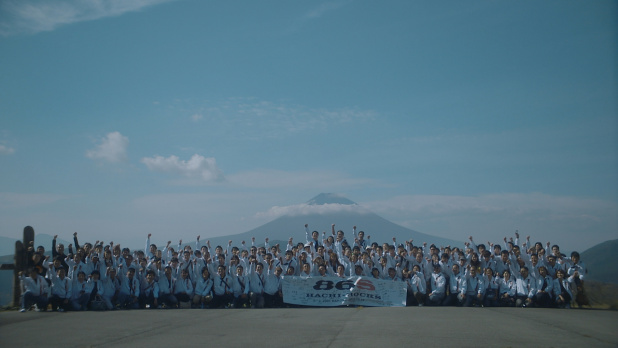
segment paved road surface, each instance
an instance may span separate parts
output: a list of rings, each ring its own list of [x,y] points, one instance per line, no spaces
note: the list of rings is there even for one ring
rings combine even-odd
[[[602,310],[566,310],[523,308],[501,308],[410,307],[406,308],[334,308],[206,310],[144,310],[101,312],[37,313],[0,312],[0,347],[84,347],[194,347],[199,344],[208,347],[312,347],[506,347],[618,347],[618,312]]]

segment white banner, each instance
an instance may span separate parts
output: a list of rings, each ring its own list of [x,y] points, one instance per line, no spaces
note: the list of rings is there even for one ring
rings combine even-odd
[[[283,277],[282,288],[284,303],[311,306],[331,306],[354,305],[390,307],[401,307],[406,305],[406,283],[399,281],[391,281],[366,277],[353,276],[344,278],[334,277],[312,277],[308,278],[292,277]]]

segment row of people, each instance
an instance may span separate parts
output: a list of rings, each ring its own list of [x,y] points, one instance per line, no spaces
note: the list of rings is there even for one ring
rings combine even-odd
[[[47,308],[47,297],[52,310],[86,310],[93,301],[102,301],[107,309],[126,308],[175,308],[184,302],[193,307],[207,308],[234,307],[251,307],[255,308],[279,306],[283,303],[281,283],[286,276],[294,277],[293,268],[288,268],[288,273],[284,275],[281,267],[274,267],[272,260],[265,274],[263,264],[258,263],[249,275],[245,275],[242,266],[236,267],[236,275],[228,275],[224,265],[219,265],[215,276],[211,276],[207,266],[202,269],[201,277],[194,282],[190,279],[188,270],[182,270],[180,278],[173,278],[171,266],[165,267],[163,276],[156,280],[156,272],[148,269],[144,280],[140,281],[135,268],[131,266],[124,277],[117,277],[115,268],[110,268],[106,279],[101,281],[99,271],[93,271],[88,279],[83,271],[79,272],[75,282],[65,275],[65,270],[61,267],[56,270],[57,274],[51,277],[51,286],[34,270],[23,280],[25,292],[23,298],[22,311],[29,307],[29,303],[36,303],[39,308]],[[495,276],[488,267],[483,275],[477,274],[476,268],[469,267],[463,272],[455,263],[450,276],[446,276],[439,265],[435,266],[428,285],[418,265],[413,266],[412,270],[404,269],[402,280],[397,276],[395,269],[391,268],[389,274],[391,280],[405,282],[408,290],[407,304],[410,305],[509,306],[569,307],[573,297],[571,287],[578,274],[573,274],[567,278],[564,270],[558,270],[556,279],[551,278],[544,267],[540,267],[540,277],[534,278],[525,266],[520,269],[520,274],[512,278],[510,271],[505,271],[502,278]],[[316,277],[329,276],[322,264]],[[372,277],[381,278],[375,267],[372,271]],[[339,274],[343,279],[348,276]]]
[[[195,251],[188,245],[179,248],[180,253],[169,247],[170,241],[162,251],[147,236],[146,249],[132,252],[127,248],[121,249],[119,245],[97,242],[79,247],[76,232],[73,237],[77,248],[74,255],[69,245],[69,255],[64,255],[64,246],[56,243],[56,235],[52,244],[54,259],[49,263],[43,254],[40,246],[33,256],[34,269],[53,288],[59,278],[65,285],[64,308],[83,309],[87,307],[86,292],[90,302],[100,297],[110,309],[119,306],[142,307],[146,305],[134,291],[138,290],[147,298],[157,298],[156,304],[147,303],[153,307],[159,307],[158,292],[169,297],[163,304],[172,308],[178,304],[177,294],[201,306],[218,295],[211,286],[212,294],[195,301],[195,292],[206,271],[212,281],[222,271],[224,284],[234,284],[234,280],[247,278],[246,293],[238,294],[243,298],[255,297],[258,301],[250,301],[248,305],[260,307],[263,302],[259,300],[267,279],[250,281],[250,277],[266,268],[266,275],[310,277],[330,275],[343,277],[357,275],[408,282],[409,302],[421,304],[468,304],[481,303],[485,305],[510,302],[493,300],[505,296],[499,290],[498,283],[504,283],[506,278],[519,278],[524,270],[532,277],[529,281],[551,283],[540,287],[543,300],[536,300],[536,294],[522,303],[526,305],[536,304],[543,306],[556,301],[566,305],[574,298],[572,291],[556,294],[554,284],[561,270],[565,283],[562,288],[583,290],[585,267],[575,252],[568,261],[555,244],[550,253],[545,253],[541,243],[537,243],[524,254],[520,251],[530,240],[518,245],[518,233],[514,241],[505,241],[505,248],[488,243],[494,252],[485,249],[484,245],[476,245],[471,236],[463,248],[415,246],[411,240],[399,245],[393,237],[393,244],[378,245],[364,238],[364,233],[353,228],[354,242],[351,247],[346,241],[344,232],[332,226],[332,235],[326,238],[323,232],[321,241],[317,231],[310,232],[305,224],[306,242],[294,245],[290,237],[284,252],[279,245],[270,246],[267,238],[263,247],[257,247],[253,238],[251,248],[243,241],[238,248],[230,241],[225,250],[218,245],[212,254],[209,242],[202,246],[198,235]],[[160,290],[160,281],[165,278],[190,283],[191,291]],[[480,278],[485,277],[478,282],[483,291],[475,296],[479,301],[469,298],[470,287],[461,283],[453,288],[452,282]],[[225,301],[216,300],[213,305],[236,303],[231,285]],[[279,289],[267,291],[267,297],[279,295],[275,303],[281,303],[280,278],[277,283]],[[134,290],[127,283],[123,292],[122,285],[125,279],[135,279]],[[252,290],[250,284],[262,282],[262,289]],[[435,278],[438,265],[443,281]],[[147,287],[149,276],[157,286]],[[50,289],[50,301],[54,295]],[[98,294],[92,294],[95,287]]]
[[[95,270],[88,277],[80,270],[74,280],[67,276],[64,267],[58,267],[48,279],[44,278],[33,268],[28,276],[20,275],[24,291],[22,298],[22,313],[35,304],[39,309],[46,310],[49,304],[52,311],[85,310],[91,308],[94,301],[101,301],[108,310],[123,308],[129,309],[146,308],[179,308],[183,303],[194,308],[249,307],[257,308],[279,306],[283,303],[281,290],[282,270],[272,262],[265,272],[262,263],[255,265],[248,276],[244,274],[242,266],[236,267],[236,274],[230,277],[225,266],[218,266],[216,275],[210,274],[208,266],[202,269],[200,278],[191,280],[188,269],[181,270],[178,278],[172,276],[172,267],[167,265],[157,281],[157,273],[153,270],[146,271],[144,279],[140,279],[134,266],[128,266],[127,272],[118,274],[115,268],[110,267],[107,271],[107,277],[101,281],[99,271]]]
[[[413,264],[418,264],[423,272],[429,265],[439,263],[443,269],[450,269],[453,263],[460,263],[462,258],[482,272],[487,267],[501,275],[505,269],[513,270],[525,265],[537,276],[539,266],[545,266],[554,279],[556,269],[576,266],[582,275],[586,273],[583,263],[574,264],[560,253],[558,245],[554,245],[550,254],[545,253],[541,243],[537,243],[523,255],[517,242],[518,234],[514,242],[506,242],[504,251],[499,245],[488,244],[495,249],[493,254],[483,244],[475,245],[471,236],[465,248],[461,248],[447,246],[439,249],[434,245],[414,246],[411,240],[399,245],[393,237],[393,245],[385,244],[381,246],[376,243],[370,243],[370,237],[365,241],[363,231],[356,234],[356,227],[352,228],[355,239],[354,246],[350,246],[345,239],[343,231],[335,233],[333,224],[333,236],[319,240],[317,230],[310,233],[306,224],[306,242],[293,245],[291,237],[284,251],[277,245],[270,247],[266,238],[264,247],[256,248],[254,238],[250,249],[244,242],[238,247],[232,247],[231,240],[225,250],[221,246],[217,246],[213,253],[209,242],[201,247],[198,235],[195,252],[189,244],[181,248],[182,239],[179,243],[179,252],[169,247],[170,241],[162,251],[157,248],[156,244],[150,244],[150,234],[147,239],[147,245],[144,251],[138,250],[133,253],[127,248],[121,250],[119,245],[110,244],[105,246],[97,241],[94,246],[87,242],[74,256],[69,245],[69,256],[64,254],[64,245],[55,245],[56,236],[52,243],[54,258],[61,257],[61,264],[71,277],[73,269],[84,270],[88,275],[89,267],[102,273],[106,267],[123,265],[129,256],[134,264],[154,269],[160,266],[170,265],[200,270],[204,265],[218,262],[223,256],[223,264],[229,266],[236,262],[242,264],[248,271],[247,262],[250,257],[261,258],[269,252],[277,262],[281,261],[284,266],[295,265],[296,275],[300,275],[302,263],[306,262],[312,265],[323,260],[331,266],[334,272],[339,264],[344,265],[347,275],[353,275],[354,266],[360,264],[370,268],[380,263],[383,271],[388,267],[410,268]],[[39,273],[43,275],[46,273],[44,260],[38,259]],[[73,238],[77,246],[77,232]]]

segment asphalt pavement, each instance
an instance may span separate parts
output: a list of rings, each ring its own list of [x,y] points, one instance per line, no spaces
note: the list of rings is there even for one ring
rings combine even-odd
[[[31,312],[21,313],[14,311],[0,312],[0,347],[125,347],[190,347],[201,345],[220,347],[389,347],[577,347],[618,347],[618,311],[570,309],[418,307],[396,308],[362,308],[229,309],[124,310],[105,312]]]

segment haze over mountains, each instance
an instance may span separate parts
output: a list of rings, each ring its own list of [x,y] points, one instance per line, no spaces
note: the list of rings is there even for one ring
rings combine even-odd
[[[291,236],[295,243],[305,242],[305,232],[304,225],[309,223],[309,230],[326,231],[329,236],[331,229],[331,224],[336,224],[335,229],[344,231],[349,242],[353,242],[352,227],[357,225],[357,231],[365,231],[366,237],[371,235],[371,241],[381,243],[391,243],[394,236],[399,244],[411,239],[418,245],[424,242],[441,246],[451,245],[463,247],[463,241],[456,241],[429,235],[400,226],[383,218],[352,201],[340,195],[329,193],[322,193],[302,204],[284,207],[273,207],[268,213],[275,217],[272,221],[244,233],[219,237],[202,239],[203,244],[209,239],[212,247],[219,245],[226,245],[230,239],[237,246],[244,240],[250,246],[252,237],[256,237],[256,244],[262,245],[267,237],[273,242],[286,243]],[[0,272],[0,305],[7,304],[10,300],[11,283],[12,275],[10,271]],[[3,258],[3,262],[11,263],[16,239],[5,238],[0,241],[0,255],[11,255]],[[42,245],[50,252],[53,236],[45,234],[36,234],[36,226],[33,226],[35,230],[35,246]],[[163,236],[153,236],[152,241],[163,247],[167,237]],[[61,237],[72,239],[72,233],[58,237],[58,242],[68,246],[71,242],[61,239]],[[186,236],[183,241],[194,246],[196,235]],[[127,246],[133,249],[142,249],[144,245]],[[80,239],[80,244],[96,241]],[[172,239],[172,246],[176,246],[178,241]]]
[[[270,212],[275,219],[252,230],[239,234],[210,238],[211,246],[224,245],[231,239],[236,246],[243,240],[250,246],[252,236],[256,238],[256,244],[263,245],[266,236],[273,242],[286,243],[289,237],[294,237],[294,243],[305,242],[304,223],[309,224],[309,230],[326,231],[329,235],[334,222],[336,230],[344,230],[347,240],[352,242],[352,226],[356,225],[358,231],[365,231],[366,236],[371,236],[371,240],[378,243],[391,242],[394,236],[399,243],[412,239],[417,246],[425,242],[442,246],[450,245],[462,247],[463,242],[430,235],[402,227],[383,218],[339,194],[322,193],[303,204],[292,206],[272,208]],[[612,262],[613,252],[618,246],[618,240],[612,240],[600,244],[581,253],[582,257],[588,268],[588,280],[618,284],[616,264]],[[10,300],[12,271],[0,272],[0,305],[6,305]],[[16,239],[0,237],[0,255],[6,255],[0,258],[1,263],[12,263]],[[43,245],[49,253],[53,236],[35,233],[35,246]],[[153,241],[162,246],[164,237],[153,235]],[[194,245],[194,236],[187,236],[184,243]],[[59,237],[58,242],[68,246],[70,242]],[[144,245],[128,246],[132,249],[142,249]],[[80,240],[80,243],[95,241]],[[173,240],[172,245],[176,246],[177,241]],[[61,236],[70,239],[71,235]]]
[[[15,251],[15,242],[22,239],[4,237],[0,236],[0,256],[9,255],[13,255]],[[35,228],[35,235],[34,246],[36,247],[40,245],[44,247],[46,251],[51,251],[53,236],[46,234],[37,234]],[[74,242],[70,242],[64,239],[59,236],[56,243],[62,243],[67,247]],[[72,233],[67,233],[67,235],[63,237],[72,239]],[[21,237],[21,232],[15,234]]]
[[[294,243],[305,242],[305,234],[304,225],[309,223],[309,230],[330,233],[332,223],[336,224],[336,230],[343,230],[349,242],[353,242],[352,227],[357,225],[357,231],[365,231],[365,237],[371,236],[371,241],[381,243],[391,243],[394,236],[399,244],[412,239],[415,245],[419,245],[425,242],[442,246],[449,245],[463,247],[464,235],[461,242],[426,234],[400,226],[383,218],[341,195],[330,193],[321,193],[305,203],[292,206],[280,207],[274,207],[266,214],[273,217],[272,221],[244,233],[210,238],[202,238],[203,244],[209,239],[212,246],[225,245],[231,239],[236,246],[243,240],[250,246],[252,236],[256,238],[256,243],[263,244],[266,237],[272,241],[285,242],[292,236]],[[14,253],[14,243],[16,239],[5,238],[0,245],[0,256]],[[35,233],[35,245],[43,245],[48,251],[51,246],[52,236]],[[153,236],[152,242],[163,247],[167,237],[163,236]],[[200,233],[196,231],[195,235],[185,235],[183,239],[184,243],[194,245],[195,237]],[[60,241],[60,237],[71,238],[71,234],[64,236],[59,236],[59,241],[67,245],[73,242]],[[143,248],[143,245],[134,245],[129,248]],[[178,240],[172,240],[172,245],[177,245]],[[81,243],[94,241],[80,240]]]

